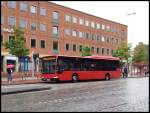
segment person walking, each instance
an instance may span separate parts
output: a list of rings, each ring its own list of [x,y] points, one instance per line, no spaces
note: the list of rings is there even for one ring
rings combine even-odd
[[[7,68],[7,80],[8,78],[7,82],[10,83],[12,82],[12,72],[13,72],[11,68]]]
[[[124,67],[123,72],[123,78],[127,77],[126,78],[129,76],[128,75],[128,71],[127,67]]]

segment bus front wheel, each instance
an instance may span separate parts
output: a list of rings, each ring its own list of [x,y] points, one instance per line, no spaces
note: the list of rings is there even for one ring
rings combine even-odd
[[[110,74],[106,74],[105,76],[105,80],[110,80]]]
[[[72,81],[75,82],[79,81],[78,80],[78,77],[75,73],[72,77]]]

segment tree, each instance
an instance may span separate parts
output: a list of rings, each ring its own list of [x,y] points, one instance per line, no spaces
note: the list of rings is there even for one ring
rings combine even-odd
[[[81,54],[81,56],[91,56],[91,49],[89,47],[85,46],[86,47],[82,47]]]
[[[130,54],[131,50],[131,46],[132,48],[131,44],[128,44],[122,43],[120,47],[118,47],[118,49],[113,52],[112,56],[117,57],[119,57],[121,60],[122,66],[123,64],[123,60],[126,60],[128,65],[128,59],[132,56]]]
[[[8,49],[10,54],[14,55],[18,57],[22,57],[28,55],[29,54],[29,50],[30,49],[26,48],[26,45],[24,36],[24,32],[21,28],[17,27],[19,28],[15,27],[13,27],[14,32],[14,36],[15,38],[8,41],[3,44],[3,47],[4,45],[5,49]]]
[[[24,33],[23,29],[22,29],[19,27],[13,27],[14,35],[14,39],[12,39],[2,44],[5,48],[6,49],[8,49],[9,53],[16,56],[20,59],[20,58],[25,56],[29,54],[29,50],[26,46],[25,38],[24,37]]]
[[[147,62],[149,59],[149,45],[146,45],[141,42],[134,48],[133,59],[133,61],[136,62],[142,62],[140,61]]]
[[[146,45],[141,42],[134,48],[133,59],[133,61],[136,66],[140,69],[140,74],[142,74],[142,69],[144,72],[144,66],[147,66],[149,62],[149,45]]]

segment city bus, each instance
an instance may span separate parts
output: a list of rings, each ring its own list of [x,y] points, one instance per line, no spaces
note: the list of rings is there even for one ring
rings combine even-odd
[[[83,57],[71,56],[57,55],[53,55],[55,56],[46,56],[41,58],[41,75],[41,80],[46,81],[71,81],[76,82],[80,80],[87,80],[98,79],[102,79],[109,80],[113,78],[119,78],[121,75],[121,71],[120,67],[119,58],[118,57],[104,56],[87,56]]]

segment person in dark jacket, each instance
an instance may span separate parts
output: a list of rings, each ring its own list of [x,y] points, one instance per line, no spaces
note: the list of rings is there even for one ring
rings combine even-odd
[[[11,68],[7,68],[7,75],[8,83],[12,82],[12,69]]]
[[[128,75],[128,71],[127,67],[124,67],[123,74],[123,78],[127,77],[126,78],[129,76]]]

